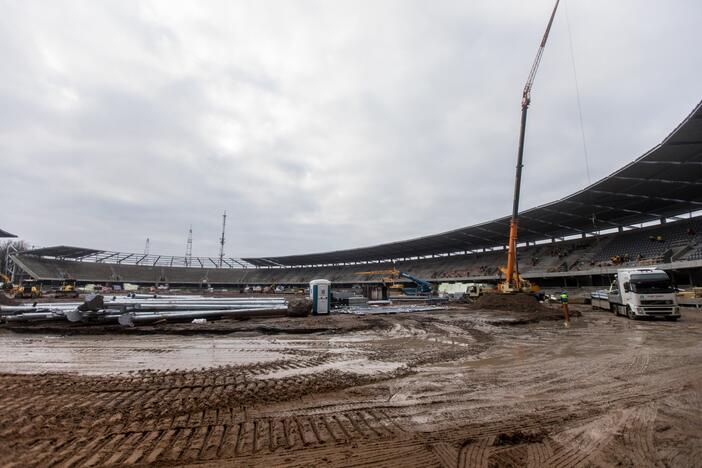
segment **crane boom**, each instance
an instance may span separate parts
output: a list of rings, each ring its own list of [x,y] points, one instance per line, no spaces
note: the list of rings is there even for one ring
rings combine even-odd
[[[538,50],[523,91],[523,99],[522,106],[528,106],[530,101],[530,93],[545,47],[550,31],[560,0],[557,0],[554,7]]]
[[[510,224],[510,228],[508,250],[508,261],[506,271],[506,277],[502,289],[504,292],[508,292],[521,289],[521,281],[518,274],[518,270],[516,258],[516,251],[518,224],[518,218],[524,146],[527,113],[531,98],[530,97],[531,91],[550,31],[560,0],[556,0],[556,2],[549,20],[523,91],[521,109],[521,118],[519,142],[517,160],[515,180],[512,215]]]

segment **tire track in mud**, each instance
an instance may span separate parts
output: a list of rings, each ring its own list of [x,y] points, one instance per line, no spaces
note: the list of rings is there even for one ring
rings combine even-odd
[[[5,428],[3,434],[22,465],[37,465],[41,462],[88,466],[145,463],[185,462],[233,457],[250,457],[282,450],[293,451],[316,446],[347,444],[357,440],[388,439],[404,431],[380,409],[352,409],[328,414],[294,415],[283,418],[249,416],[257,405],[298,400],[309,394],[320,394],[393,378],[406,374],[408,370],[362,375],[331,370],[280,378],[264,378],[271,371],[308,368],[342,357],[334,356],[292,364],[277,363],[242,369],[221,369],[201,375],[201,371],[116,379],[116,385],[107,390],[109,379],[98,379],[94,389],[85,392],[85,382],[76,390],[70,375],[62,382],[60,376],[50,375],[38,380],[59,383],[54,387],[42,387],[39,396],[5,395],[8,404],[0,426]],[[57,438],[56,434],[72,434],[70,439]],[[133,387],[124,388],[125,382]]]
[[[457,468],[487,467],[491,449],[491,446],[495,439],[494,435],[487,437],[483,437],[476,441],[471,440],[463,443],[459,454]]]
[[[550,441],[544,440],[543,442],[529,445],[527,451],[527,461],[526,465],[531,468],[543,467],[547,459],[553,455],[553,450]]]
[[[659,461],[658,466],[698,466],[702,457],[702,391],[689,388],[677,394],[673,394],[659,402],[656,408],[656,418],[653,427],[653,438],[656,457]],[[680,433],[685,434],[685,443],[681,444]],[[702,388],[702,381],[698,381],[697,389]]]
[[[204,376],[198,375],[200,371],[159,376],[145,376],[140,379],[127,379],[132,388],[126,389],[122,385],[125,380],[119,379],[112,388],[107,388],[109,379],[98,379],[94,388],[86,389],[84,384],[73,387],[66,385],[49,386],[58,379],[56,375],[38,379],[48,384],[36,395],[29,396],[5,394],[3,400],[7,402],[0,420],[0,427],[5,428],[0,434],[6,438],[24,438],[70,427],[72,431],[90,430],[107,433],[120,426],[132,424],[139,427],[169,418],[226,408],[245,407],[298,399],[310,394],[329,392],[405,375],[408,369],[362,375],[330,369],[321,372],[266,379],[260,377],[271,371],[310,368],[334,360],[341,360],[337,355],[293,364],[283,363],[270,364],[249,368],[217,369]],[[70,383],[73,379],[68,375],[67,379]]]
[[[0,396],[5,412],[0,418],[0,432],[13,459],[0,455],[2,466],[48,466],[171,465],[195,463],[289,466],[329,465],[482,466],[507,465],[533,466],[610,465],[622,461],[641,466],[663,459],[668,465],[688,465],[702,458],[699,447],[681,446],[667,426],[683,427],[688,434],[700,433],[702,395],[689,386],[690,374],[702,372],[695,354],[680,360],[680,370],[662,368],[655,353],[640,358],[625,347],[610,359],[583,359],[582,365],[569,369],[573,359],[549,361],[563,349],[572,352],[572,342],[552,352],[557,335],[552,329],[545,338],[528,342],[536,353],[548,350],[541,370],[537,359],[495,366],[502,375],[492,379],[489,370],[469,369],[464,373],[478,384],[467,389],[455,382],[446,384],[449,391],[434,395],[429,391],[413,402],[384,400],[385,383],[367,390],[333,393],[339,390],[375,383],[404,374],[380,374],[368,379],[351,373],[304,372],[282,378],[273,378],[278,370],[308,369],[335,360],[337,356],[302,356],[297,363],[274,362],[257,365],[161,373],[142,373],[120,378],[78,378],[54,375],[23,377],[0,375],[0,383],[15,390]],[[428,323],[418,322],[429,333],[416,339],[420,350],[404,351],[405,362],[422,363],[427,355],[432,363],[455,360],[452,347],[432,340],[433,331]],[[460,364],[448,364],[415,369],[429,379],[446,369],[452,373]],[[393,341],[383,358],[403,352],[402,341]],[[512,351],[515,345],[507,343],[499,357]],[[28,392],[16,382],[31,382]],[[648,371],[655,373],[656,381],[646,380]],[[304,397],[327,392],[319,399]],[[660,452],[660,444],[667,444],[668,452]],[[589,348],[577,350],[584,356]],[[443,333],[459,330],[443,328]]]
[[[620,414],[610,413],[578,427],[564,432],[555,437],[555,444],[554,453],[543,462],[544,466],[556,468],[578,466],[586,463],[592,458],[598,455],[599,451],[609,443],[627,424],[631,417],[631,411],[626,411]],[[609,428],[602,431],[602,427]]]
[[[403,437],[404,432],[385,415],[373,410],[358,410],[337,413],[291,416],[283,418],[255,418],[229,424],[193,424],[186,426],[175,426],[165,430],[112,432],[93,436],[87,435],[66,440],[50,439],[32,442],[25,456],[18,457],[16,461],[23,465],[38,465],[44,462],[74,466],[103,466],[150,463],[181,463],[228,458],[246,458],[274,453],[278,451],[295,451],[318,447],[342,445],[363,441],[374,441]],[[39,451],[41,458],[35,457]]]
[[[431,449],[433,453],[437,458],[443,468],[456,468],[459,457],[459,452],[457,448],[452,444],[442,442],[431,445]]]
[[[635,409],[630,421],[626,428],[623,431],[624,447],[628,448],[628,459],[637,466],[660,466],[657,460],[654,438],[654,427],[657,414],[657,404],[652,403]]]

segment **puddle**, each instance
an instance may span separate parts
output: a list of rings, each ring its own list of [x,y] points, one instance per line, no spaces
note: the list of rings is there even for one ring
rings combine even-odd
[[[254,340],[224,337],[188,337],[164,335],[150,338],[120,336],[106,337],[82,336],[68,337],[54,336],[25,338],[13,336],[0,336],[0,351],[4,357],[0,362],[0,372],[19,373],[67,372],[87,375],[110,374],[142,370],[191,369],[224,365],[233,365],[272,361],[290,357],[285,352],[291,350],[291,344],[286,342],[273,342],[263,339]]]

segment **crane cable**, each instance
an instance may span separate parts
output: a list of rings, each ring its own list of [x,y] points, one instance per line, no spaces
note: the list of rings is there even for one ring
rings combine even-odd
[[[566,21],[569,43],[569,48],[574,80],[579,121],[583,150],[587,179],[587,183],[588,187],[592,184],[588,149],[586,140],[586,136],[584,128],[584,122],[581,101],[580,90],[575,59],[571,28],[569,19],[568,8],[568,0],[564,1]],[[595,229],[597,228],[596,221],[596,215],[594,206],[592,206],[592,222]],[[592,201],[589,202],[592,205]]]

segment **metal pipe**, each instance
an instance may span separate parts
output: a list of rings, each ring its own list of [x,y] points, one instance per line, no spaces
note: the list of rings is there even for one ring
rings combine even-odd
[[[203,311],[212,310],[230,310],[241,309],[264,308],[285,308],[287,304],[281,303],[275,303],[273,304],[217,304],[205,305],[195,304],[191,305],[187,304],[171,305],[153,305],[149,304],[147,305],[141,304],[134,306],[127,306],[126,311],[152,311],[156,312],[161,311],[178,311],[199,310]]]
[[[151,308],[141,309],[103,309],[99,311],[82,312],[77,310],[68,311],[65,315],[66,319],[73,322],[92,320],[109,316],[115,316],[127,315],[136,316],[165,315],[190,314],[199,317],[212,313],[219,314],[225,314],[236,311],[267,310],[287,310],[286,306],[281,305],[279,306],[257,307],[210,307],[193,309],[185,306],[175,309],[171,307],[162,309]]]
[[[36,312],[5,316],[2,318],[7,322],[23,322],[32,321],[51,320],[55,320],[63,317],[49,311],[44,312]]]
[[[9,307],[0,309],[0,317],[17,315],[29,313],[49,313],[47,312],[63,313],[67,311],[73,309],[62,309],[42,307],[18,307],[13,306]]]
[[[190,304],[261,304],[282,303],[286,303],[286,300],[249,300],[227,301],[218,301],[220,300],[212,301],[195,300],[181,301],[170,301],[148,300],[134,300],[132,301],[105,301],[105,304],[158,304],[167,305]]]
[[[222,310],[218,311],[184,312],[166,312],[135,314],[131,313],[120,315],[117,321],[124,326],[134,326],[138,324],[145,324],[152,323],[163,320],[170,321],[188,321],[200,318],[225,317],[254,317],[275,316],[286,315],[287,309],[280,308],[268,309],[257,309]]]

